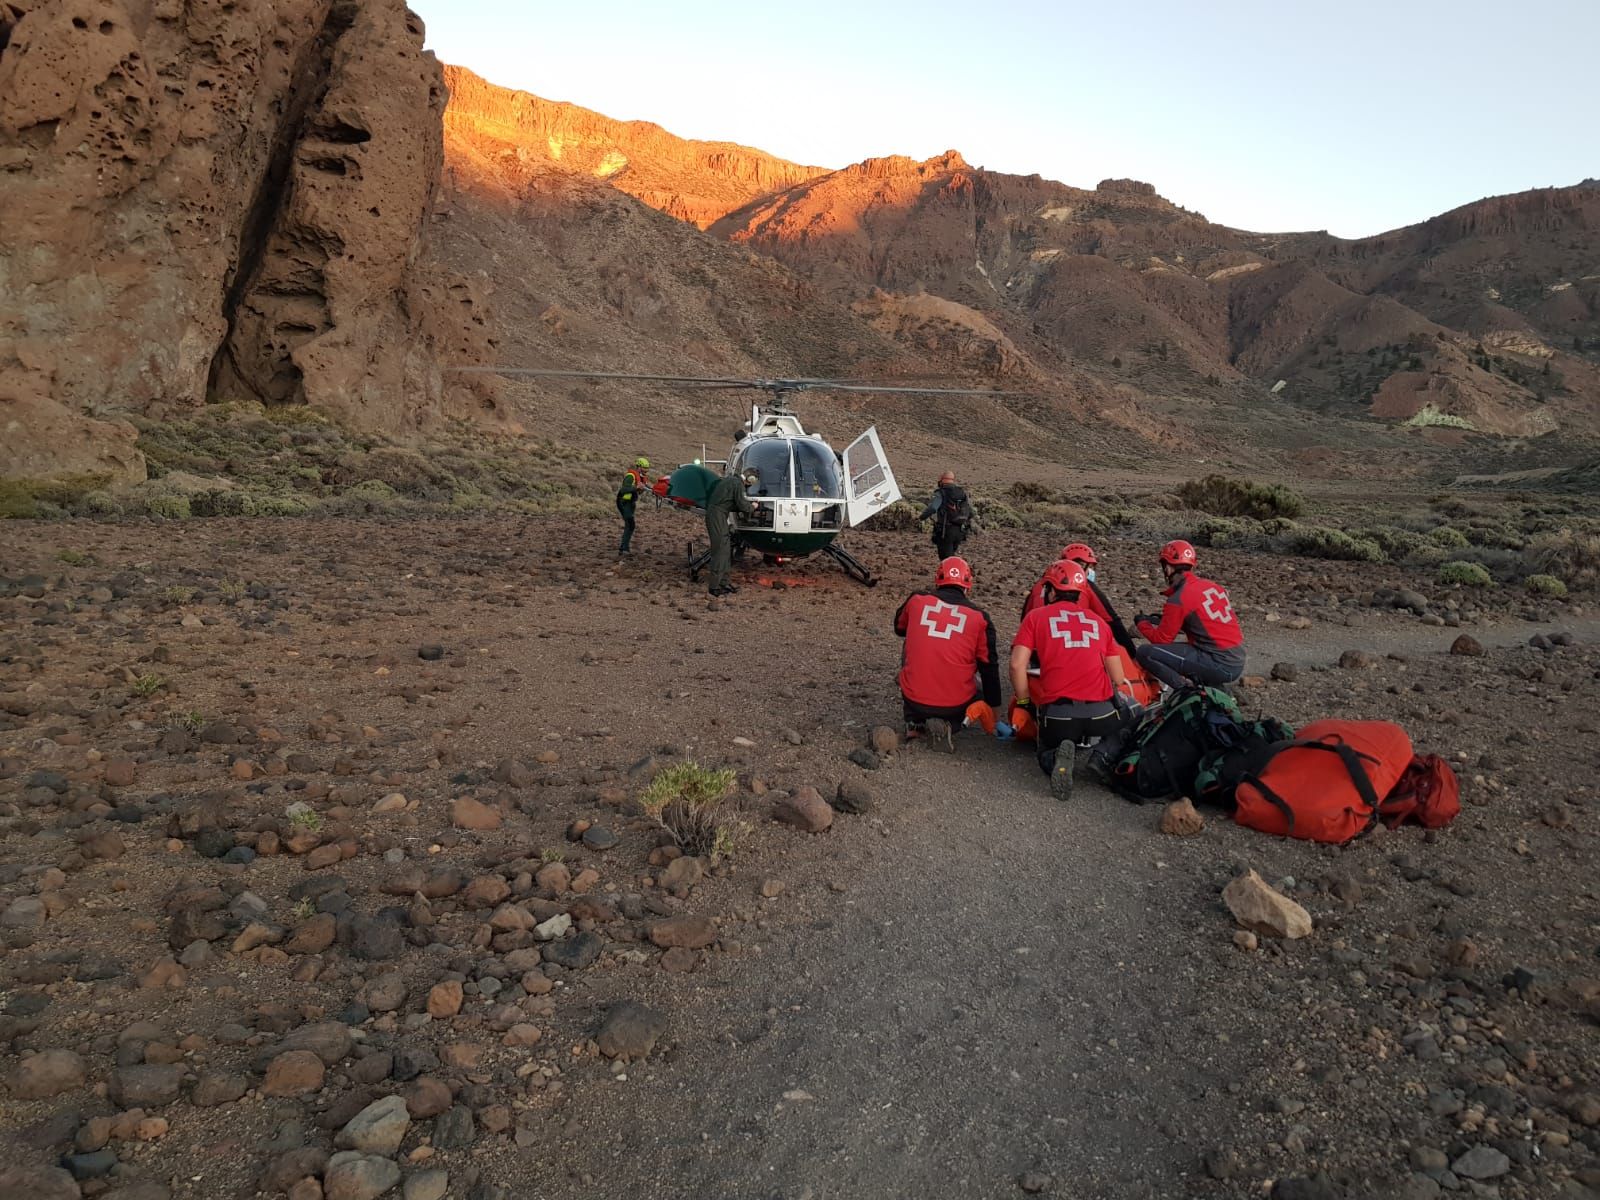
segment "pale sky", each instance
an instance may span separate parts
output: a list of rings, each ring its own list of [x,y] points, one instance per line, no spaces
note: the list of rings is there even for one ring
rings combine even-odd
[[[1109,176],[1146,180],[1166,197],[1223,224],[1264,232],[1319,229],[1358,237],[1409,224],[1485,196],[1600,177],[1600,104],[1595,89],[1600,0],[1098,0],[992,0],[958,3],[947,0],[743,0],[411,0],[440,58],[469,67],[493,82],[573,102],[615,118],[652,120],[679,136],[740,142],[801,163],[833,167],[895,152],[923,159],[955,147],[974,165],[1089,187]]]

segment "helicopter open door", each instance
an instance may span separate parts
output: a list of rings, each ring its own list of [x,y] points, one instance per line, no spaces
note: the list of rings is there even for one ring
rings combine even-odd
[[[901,493],[883,451],[876,429],[872,426],[849,446],[842,456],[848,525],[856,527],[900,498]]]

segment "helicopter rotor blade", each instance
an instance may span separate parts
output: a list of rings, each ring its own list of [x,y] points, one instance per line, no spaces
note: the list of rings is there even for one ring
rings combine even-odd
[[[878,384],[807,377],[797,378],[743,379],[724,377],[697,377],[537,368],[459,366],[442,368],[447,372],[465,374],[492,374],[515,377],[558,378],[597,381],[605,380],[658,383],[698,389],[758,390],[771,392],[828,391],[859,393],[917,394],[930,395],[1021,396],[1029,393],[1005,390]]]
[[[492,374],[517,377],[567,378],[589,380],[617,380],[705,385],[735,388],[761,387],[766,385],[747,380],[717,377],[696,377],[608,372],[596,372],[534,368],[467,366],[443,367],[446,372],[468,374]]]

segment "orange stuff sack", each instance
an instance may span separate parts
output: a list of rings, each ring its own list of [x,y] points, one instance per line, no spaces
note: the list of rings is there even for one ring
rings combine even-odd
[[[1111,657],[1120,659],[1128,683],[1119,690],[1130,699],[1141,706],[1150,707],[1160,698],[1161,686],[1158,680],[1147,672],[1131,655],[1125,652]]]
[[[1408,766],[1393,789],[1385,797],[1379,811],[1381,818],[1390,829],[1412,819],[1428,829],[1441,828],[1451,823],[1460,812],[1459,782],[1451,766],[1438,755],[1417,755]]]
[[[1240,824],[1266,833],[1343,845],[1370,827],[1383,801],[1412,762],[1413,752],[1409,737],[1399,725],[1378,721],[1322,720],[1300,728],[1293,741],[1268,746],[1237,785],[1235,819]]]

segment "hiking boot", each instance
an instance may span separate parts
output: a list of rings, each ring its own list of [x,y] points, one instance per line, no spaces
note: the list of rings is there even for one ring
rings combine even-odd
[[[1073,788],[1073,772],[1075,760],[1075,747],[1068,741],[1058,747],[1050,778],[1050,787],[1052,796],[1059,801],[1065,802],[1071,800]]]
[[[1095,782],[1103,786],[1108,785],[1111,777],[1111,762],[1108,756],[1093,751],[1086,759],[1084,765],[1085,773]]]
[[[949,722],[939,718],[929,718],[925,724],[925,730],[930,745],[947,753],[953,753],[953,731]]]

